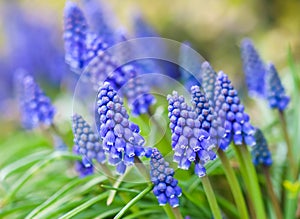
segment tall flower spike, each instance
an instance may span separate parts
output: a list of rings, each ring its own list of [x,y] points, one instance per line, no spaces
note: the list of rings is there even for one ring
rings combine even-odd
[[[27,129],[33,129],[38,127],[42,125],[49,126],[53,123],[53,119],[55,114],[55,109],[51,103],[50,99],[49,99],[34,80],[32,76],[23,74],[22,76],[18,77],[18,81],[16,84],[21,87],[16,89],[22,93],[18,95],[20,104],[21,116],[23,126]]]
[[[265,80],[266,70],[264,64],[250,39],[244,39],[241,44],[241,54],[243,63],[243,67],[247,86],[249,91],[249,95],[254,96],[259,96],[264,98],[265,96]]]
[[[271,108],[277,108],[281,111],[285,110],[289,103],[290,99],[285,93],[285,90],[282,84],[279,76],[277,71],[275,67],[271,62],[267,66],[267,89],[267,99]]]
[[[86,47],[86,38],[88,27],[86,20],[83,13],[79,7],[74,3],[70,1],[67,1],[65,6],[64,15],[64,32],[65,54],[65,59],[66,63],[70,66],[73,71],[80,74],[82,69],[84,68],[85,61]]]
[[[194,86],[191,88],[192,100],[192,104],[198,116],[198,120],[199,120],[201,125],[200,127],[206,131],[210,133],[211,139],[212,144],[223,146],[222,142],[225,134],[225,131],[220,120],[217,116],[213,108],[210,106],[209,101],[206,97],[205,93],[201,90],[199,86]],[[226,150],[226,148],[221,148],[222,150]]]
[[[92,163],[92,162],[82,160],[80,161],[76,160],[78,161],[75,161],[75,169],[77,173],[78,173],[80,178],[83,178],[94,173],[94,167]],[[78,145],[74,145],[73,148],[73,152],[77,155],[79,155],[79,147]]]
[[[151,180],[154,185],[153,192],[156,197],[157,197],[159,204],[160,205],[164,205],[168,203],[174,208],[179,206],[179,197],[180,197],[182,193],[181,189],[178,185],[177,186],[178,182],[174,177],[174,170],[170,167],[168,162],[166,162],[160,152],[156,148],[150,149],[151,151],[150,168],[151,168],[150,172]]]
[[[256,165],[263,164],[263,165],[268,166],[272,165],[272,158],[271,154],[269,150],[267,141],[264,136],[261,130],[257,129],[255,134],[256,144],[253,148],[251,152],[252,158],[252,160],[255,166]]]
[[[215,87],[215,111],[219,119],[220,119],[225,130],[225,137],[222,142],[223,145],[220,145],[221,148],[227,148],[231,141],[238,145],[245,143],[249,146],[255,145],[255,140],[254,135],[255,131],[254,127],[250,124],[250,117],[244,111],[244,107],[241,103],[237,92],[232,85],[227,75],[221,71],[219,71]]]
[[[97,104],[100,123],[100,127],[97,127],[100,135],[103,140],[103,147],[105,151],[109,154],[108,162],[112,165],[118,166],[115,168],[119,174],[123,174],[126,170],[126,166],[132,165],[134,162],[134,157],[144,155],[144,141],[143,137],[139,133],[140,131],[138,125],[131,123],[128,119],[129,117],[125,108],[122,100],[117,93],[112,87],[109,82],[105,82],[99,89],[98,94],[98,99]]]
[[[181,75],[181,79],[183,82],[186,88],[189,89],[193,86],[196,85],[200,86],[202,78],[200,74],[201,72],[201,62],[194,56],[190,53],[191,49],[190,47],[190,43],[186,42],[185,42],[181,44],[179,56],[179,60],[180,66],[183,66],[189,69],[189,71],[181,67],[180,69]],[[194,74],[198,74],[196,76],[196,78]]]
[[[205,94],[209,101],[210,106],[213,107],[214,107],[214,97],[215,87],[215,83],[217,76],[216,72],[213,69],[208,62],[203,62],[201,66],[202,83],[202,87],[205,93]]]
[[[143,114],[148,112],[150,106],[155,103],[155,98],[150,94],[149,93],[150,90],[147,83],[146,84],[142,77],[140,77],[135,69],[132,65],[127,65],[123,67],[122,68],[126,75],[127,81],[125,88],[123,92],[125,97],[128,99],[128,103],[133,115],[136,116]]]
[[[80,115],[76,114],[72,116],[73,127],[72,125],[74,136],[74,144],[78,146],[78,153],[83,156],[83,162],[88,161],[92,162],[93,159],[95,159],[100,163],[104,163],[106,160],[105,152],[104,151],[99,138],[97,134],[95,134],[90,126]]]
[[[192,162],[195,162],[195,172],[199,177],[206,176],[206,170],[204,164],[211,160],[215,159],[216,156],[213,150],[214,146],[210,140],[210,136],[208,132],[201,128],[201,124],[195,111],[192,110],[190,106],[186,103],[183,96],[179,96],[177,92],[173,91],[173,94],[167,97],[169,104],[168,108],[169,112],[170,126],[172,134],[172,145],[174,152],[174,161],[178,163],[178,167],[182,169],[189,169]]]

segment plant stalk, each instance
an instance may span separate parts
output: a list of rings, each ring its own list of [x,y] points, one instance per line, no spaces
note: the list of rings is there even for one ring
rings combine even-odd
[[[203,186],[205,192],[211,209],[213,214],[213,217],[216,219],[222,219],[222,217],[220,209],[217,203],[216,198],[211,185],[209,179],[207,175],[205,175],[205,176],[201,178]]]
[[[249,218],[249,216],[246,205],[245,200],[242,193],[241,188],[239,184],[233,169],[230,164],[228,159],[225,153],[220,148],[217,152],[220,159],[223,165],[222,165],[225,172],[226,177],[230,187],[236,204],[240,215],[240,218],[247,219]]]
[[[274,191],[271,179],[270,170],[271,169],[267,166],[263,166],[263,169],[262,167],[266,180],[267,190],[270,197],[271,201],[273,205],[276,216],[277,219],[281,219],[283,218],[279,203],[278,199]]]

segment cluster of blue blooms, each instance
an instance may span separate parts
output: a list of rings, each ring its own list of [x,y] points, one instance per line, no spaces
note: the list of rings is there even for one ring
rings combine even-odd
[[[252,152],[251,152],[254,165],[257,165],[262,164],[266,166],[268,166],[272,165],[272,158],[271,154],[269,150],[267,141],[264,136],[261,130],[259,129],[257,129],[255,134],[256,144],[253,148]]]
[[[274,65],[272,64],[265,65],[260,57],[253,44],[251,40],[247,39],[243,39],[241,46],[241,50],[244,70],[246,81],[250,95],[257,95],[265,99],[269,102],[269,106],[272,108],[276,108],[281,111],[285,110],[288,105],[290,99],[285,93],[285,91],[282,85],[276,69]]]

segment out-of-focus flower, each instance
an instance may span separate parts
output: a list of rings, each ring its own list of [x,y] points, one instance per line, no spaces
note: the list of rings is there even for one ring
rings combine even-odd
[[[95,159],[100,163],[104,163],[106,160],[105,152],[104,151],[99,138],[97,134],[95,134],[90,126],[80,115],[76,114],[72,117],[73,124],[74,142],[74,144],[78,146],[77,150],[80,155],[83,155],[83,158],[86,159],[90,160],[92,162],[93,159]]]
[[[66,63],[70,66],[73,71],[80,74],[82,69],[85,65],[86,45],[86,37],[88,30],[88,26],[85,18],[83,13],[79,7],[74,3],[70,1],[67,1],[65,6],[64,15],[64,31],[65,53],[65,59]]]
[[[125,108],[122,100],[117,93],[110,84],[109,82],[105,82],[99,89],[98,94],[98,99],[97,104],[100,123],[100,127],[97,127],[100,135],[103,141],[103,147],[105,151],[109,154],[108,160],[110,164],[118,166],[116,168],[118,173],[122,174],[126,171],[126,166],[132,165],[134,162],[134,157],[144,155],[144,141],[143,137],[139,133],[140,131],[138,125],[131,123],[128,119],[129,117]]]
[[[289,103],[290,99],[286,94],[277,71],[275,67],[271,62],[267,66],[267,72],[266,89],[267,99],[271,108],[277,108],[281,111],[285,110]]]
[[[206,97],[205,93],[201,90],[199,86],[193,86],[191,89],[192,99],[192,103],[197,114],[201,125],[200,127],[206,131],[210,133],[211,140],[212,144],[219,145],[224,145],[221,143],[225,134],[225,131],[220,120],[220,118],[218,118],[216,113],[212,107],[210,106],[209,101]],[[221,148],[222,150],[226,150],[226,148]]]
[[[190,106],[186,103],[183,96],[179,96],[177,92],[173,91],[173,95],[168,95],[169,106],[168,108],[169,112],[170,126],[172,134],[172,146],[174,151],[175,151],[173,160],[178,163],[178,167],[182,169],[189,169],[191,162],[195,162],[195,172],[199,177],[206,176],[206,170],[204,164],[211,160],[215,159],[216,156],[213,150],[214,146],[210,140],[210,136],[208,132],[201,128],[201,124],[199,120],[196,112],[192,110]]]
[[[115,44],[120,41],[117,29],[115,23],[114,15],[110,9],[108,7],[107,3],[103,1],[95,0],[82,0],[83,4],[84,11],[86,12],[86,17],[90,26],[91,30],[97,34],[108,46],[109,47]]]
[[[94,167],[92,162],[91,161],[87,161],[81,160],[83,161],[75,161],[75,169],[77,173],[78,173],[80,178],[84,178],[85,177],[93,174],[94,172]],[[78,145],[74,145],[73,150],[74,153],[78,155],[79,155],[79,147]]]
[[[241,44],[241,54],[243,63],[243,67],[247,86],[248,87],[249,95],[253,96],[257,95],[263,98],[265,97],[265,81],[266,71],[265,66],[254,46],[251,40],[249,39],[244,39]]]
[[[149,150],[151,150],[150,161],[150,172],[151,180],[154,185],[153,192],[156,197],[157,197],[159,204],[160,205],[164,205],[168,203],[174,208],[179,206],[179,197],[180,197],[182,193],[181,189],[178,185],[177,186],[178,182],[174,177],[174,170],[170,167],[168,162],[166,162],[160,152],[155,148],[151,149]]]
[[[272,165],[272,158],[271,154],[269,150],[267,141],[264,136],[261,130],[259,129],[257,129],[255,134],[256,144],[252,149],[251,153],[252,157],[252,160],[255,166],[256,165],[263,164],[263,165],[268,166]]]
[[[202,63],[201,68],[202,83],[201,87],[202,87],[205,93],[205,96],[208,98],[210,106],[213,107],[214,107],[214,99],[215,87],[215,83],[217,76],[216,72],[213,69],[208,62],[207,63],[206,61]]]
[[[251,125],[250,121],[250,117],[244,111],[244,107],[241,103],[237,93],[227,75],[221,71],[218,74],[217,80],[215,86],[215,111],[218,117],[221,121],[226,133],[226,135],[220,147],[226,149],[232,140],[237,146],[245,143],[249,146],[255,145],[255,137],[254,139],[255,128]]]
[[[55,109],[52,104],[50,100],[35,82],[32,76],[23,74],[25,75],[20,75],[17,80],[20,80],[16,84],[21,87],[17,88],[19,100],[21,115],[22,123],[25,129],[33,129],[38,127],[42,125],[46,126],[50,126],[52,124],[55,113]]]
[[[200,86],[201,84],[202,79],[201,68],[201,61],[191,52],[192,50],[190,47],[190,43],[186,42],[185,42],[181,44],[179,56],[179,65],[181,66],[180,70],[181,74],[181,79],[188,90],[193,86],[196,85]],[[188,69],[186,69],[182,68],[184,67]]]
[[[148,85],[138,73],[132,65],[127,65],[121,68],[125,73],[126,71],[127,80],[125,88],[123,91],[124,95],[128,100],[128,104],[134,116],[137,116],[148,112],[150,106],[155,103],[155,98],[150,94],[149,93],[149,89]]]

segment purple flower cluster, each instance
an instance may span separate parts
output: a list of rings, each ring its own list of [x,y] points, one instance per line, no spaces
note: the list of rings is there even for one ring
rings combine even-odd
[[[83,160],[88,160],[91,164],[93,159],[95,159],[100,163],[104,163],[106,160],[105,151],[104,151],[99,138],[93,131],[89,124],[82,118],[82,116],[76,114],[72,116],[72,121],[73,125],[72,127],[74,135],[74,144],[77,145],[77,150],[78,154],[83,155]]]
[[[251,153],[252,157],[252,160],[255,166],[256,165],[263,164],[263,165],[268,166],[272,165],[272,158],[271,154],[269,150],[267,141],[264,136],[261,130],[259,129],[257,129],[255,134],[256,144],[252,149]]]
[[[283,87],[277,71],[275,67],[271,62],[267,67],[267,85],[266,87],[267,99],[271,108],[277,108],[281,111],[285,110],[289,103],[290,99],[285,93],[285,91],[284,87]]]
[[[155,98],[150,94],[149,93],[149,88],[143,79],[143,77],[139,76],[138,73],[134,67],[134,66],[130,65],[126,65],[121,69],[125,72],[127,80],[126,85],[124,90],[122,91],[124,95],[128,100],[128,104],[130,108],[133,115],[137,116],[141,114],[147,113],[150,106],[155,103]]]
[[[110,164],[117,166],[117,172],[121,174],[125,172],[127,166],[134,164],[134,157],[144,155],[144,138],[138,133],[140,132],[139,127],[135,124],[128,121],[129,117],[125,108],[122,100],[117,93],[112,87],[109,82],[105,82],[99,89],[98,94],[98,99],[97,103],[98,109],[98,118],[100,121],[100,127],[97,127],[101,137],[103,141],[103,147],[105,151],[109,154],[108,160]]]
[[[221,122],[220,118],[218,118],[216,113],[209,103],[209,101],[206,96],[204,92],[202,91],[201,90],[199,86],[194,86],[191,88],[192,100],[192,104],[196,113],[197,113],[201,126],[201,128],[208,132],[209,132],[211,139],[211,143],[215,145],[219,145],[223,146],[222,140],[223,142],[224,140],[225,131],[222,126],[222,122]],[[226,148],[221,148],[222,150],[226,150]]]
[[[202,87],[205,93],[206,97],[209,101],[210,106],[213,107],[214,107],[214,100],[215,84],[217,76],[216,72],[213,69],[208,62],[203,62],[201,66],[202,83],[201,87]]]
[[[173,91],[173,94],[167,97],[169,104],[168,108],[169,112],[170,126],[172,134],[172,147],[174,151],[174,161],[178,163],[178,167],[182,169],[189,169],[192,162],[195,162],[195,173],[200,177],[206,175],[206,170],[204,166],[205,163],[216,158],[216,155],[213,150],[214,146],[210,140],[210,136],[208,132],[201,128],[201,123],[198,118],[197,114],[185,101],[183,96],[179,96],[177,92]]]
[[[80,9],[76,4],[67,0],[64,13],[64,32],[65,52],[66,50],[65,58],[66,62],[71,68],[75,72],[80,74],[82,69],[83,69],[85,64],[86,46],[86,37],[88,30],[88,26],[85,18],[82,11]]]
[[[150,172],[151,180],[154,185],[153,192],[156,197],[157,197],[159,204],[160,205],[164,205],[168,203],[174,208],[179,206],[179,197],[180,197],[182,193],[181,189],[178,185],[177,186],[178,182],[174,177],[174,170],[170,167],[168,162],[166,162],[160,152],[155,148],[151,149],[150,150],[150,154],[148,150],[147,154],[149,153],[151,159],[150,161],[150,165],[151,169]]]
[[[25,129],[33,129],[38,127],[42,125],[46,126],[50,126],[52,124],[55,113],[55,109],[51,103],[51,101],[45,94],[34,80],[32,76],[28,75],[29,74],[22,73],[17,79],[16,85],[19,99],[21,114],[22,123]]]
[[[255,140],[254,135],[255,131],[254,127],[250,123],[250,117],[244,111],[244,107],[241,103],[237,92],[232,85],[227,75],[221,71],[218,74],[217,80],[215,86],[215,111],[221,121],[226,133],[225,137],[221,145],[219,145],[222,149],[226,149],[232,140],[237,146],[245,143],[249,146],[255,145]]]
[[[249,39],[244,39],[241,44],[241,50],[243,65],[246,81],[247,87],[248,85],[249,94],[252,96],[256,95],[264,98],[265,96],[265,81],[266,71],[265,66],[254,46],[251,40]]]

